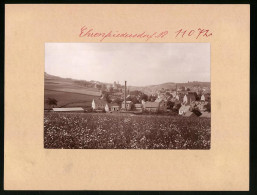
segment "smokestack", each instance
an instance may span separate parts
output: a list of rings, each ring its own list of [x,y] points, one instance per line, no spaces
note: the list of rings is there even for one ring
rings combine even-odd
[[[126,89],[127,91],[126,86],[127,81],[125,81],[125,91],[124,95],[125,93],[124,97],[125,109],[126,110],[127,110],[126,103]]]

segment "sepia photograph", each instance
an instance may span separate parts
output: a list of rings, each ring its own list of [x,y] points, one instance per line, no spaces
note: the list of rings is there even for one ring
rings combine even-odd
[[[211,89],[210,66],[210,43],[205,43],[45,43],[44,101],[44,149],[195,149],[206,150],[211,148]]]

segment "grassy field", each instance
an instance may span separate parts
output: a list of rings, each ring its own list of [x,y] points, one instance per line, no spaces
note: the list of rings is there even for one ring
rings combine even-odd
[[[92,103],[92,101],[94,98],[98,98],[98,96],[87,95],[83,94],[74,93],[64,92],[59,91],[45,90],[44,92],[44,96],[45,100],[48,98],[54,98],[58,101],[57,105],[58,103],[57,107],[91,107]],[[50,108],[45,101],[45,106],[44,104],[45,109],[49,109]]]
[[[69,79],[66,79],[45,74],[44,93],[44,97],[46,101],[48,97],[49,98],[53,98],[57,100],[58,101],[57,106],[58,107],[91,107],[92,99],[97,98],[101,95],[98,89],[94,88],[88,88],[80,86]],[[45,109],[49,109],[52,108],[48,106],[45,101],[44,105]]]
[[[210,119],[204,118],[189,118],[177,116],[152,116],[121,114],[110,114],[76,113],[63,113],[45,112],[44,123],[44,144],[45,148],[85,149],[210,149],[210,131],[211,127]]]

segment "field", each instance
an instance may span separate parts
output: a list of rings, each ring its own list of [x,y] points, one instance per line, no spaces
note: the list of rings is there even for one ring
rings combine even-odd
[[[49,75],[45,73],[44,92],[44,97],[46,101],[48,97],[49,98],[53,98],[57,100],[57,107],[90,107],[93,99],[95,98],[99,98],[100,94],[99,90],[95,88],[82,87],[75,83],[70,79],[66,79],[50,75]],[[52,106],[47,105],[45,101],[44,108],[49,110]]]
[[[45,100],[48,98],[54,98],[58,101],[57,106],[60,107],[91,107],[92,103],[92,100],[95,98],[99,98],[98,96],[86,95],[85,94],[73,93],[59,91],[45,90],[44,95]],[[50,108],[45,101],[45,106],[44,104],[45,109],[49,109]]]
[[[63,113],[45,112],[44,123],[44,147],[54,149],[54,148],[75,149],[210,149],[211,128],[210,119],[204,118],[189,118],[178,116],[153,116],[121,114],[89,113]]]

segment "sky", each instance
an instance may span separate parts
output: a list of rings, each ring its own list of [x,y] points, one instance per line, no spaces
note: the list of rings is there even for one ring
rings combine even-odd
[[[143,86],[159,84],[170,82],[174,82],[178,83],[192,81],[210,82],[210,43],[45,43],[45,72],[49,74],[66,78],[70,78],[90,81],[92,80],[109,83],[117,82],[118,80],[121,85],[126,80],[130,86]]]

